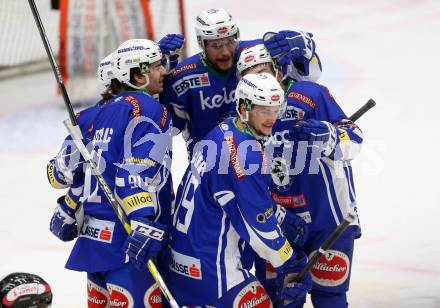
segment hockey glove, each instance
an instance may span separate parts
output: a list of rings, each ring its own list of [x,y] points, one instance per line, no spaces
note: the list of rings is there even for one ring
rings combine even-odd
[[[306,254],[301,251],[297,251],[296,259],[292,258],[287,261],[283,266],[283,273],[277,276],[278,281],[279,289],[277,296],[281,303],[280,307],[302,307],[302,305],[305,301],[306,294],[312,287],[312,280],[310,272],[307,273],[304,278],[301,282],[297,282],[287,283],[289,281],[306,265],[308,259]]]
[[[168,34],[162,38],[158,43],[162,53],[169,58],[169,63],[166,68],[168,72],[172,72],[178,63],[180,50],[183,46],[185,40],[183,35],[179,34]]]
[[[72,139],[66,139],[62,145],[56,156],[51,160],[49,162],[47,166],[47,176],[50,183],[54,188],[65,188],[69,186],[73,183],[75,176],[83,172],[83,165],[84,161],[79,151],[74,143]],[[83,139],[83,142],[86,146],[91,140],[87,139]]]
[[[295,122],[293,127],[290,128],[289,133],[289,139],[296,142],[305,141],[311,146],[316,146],[322,149],[324,155],[329,156],[333,153],[338,141],[338,137],[336,127],[330,123],[325,121],[320,121],[312,119],[307,120],[302,120]]]
[[[309,60],[313,57],[315,50],[315,43],[312,38],[314,34],[300,31],[299,32],[286,30],[278,33],[269,32],[264,35],[263,39],[265,47],[267,48],[273,58],[277,61],[280,66],[293,62],[297,59],[302,56]]]
[[[167,240],[167,227],[157,222],[155,222],[142,218],[133,218],[131,221],[131,226],[132,230],[124,244],[123,250],[129,258],[129,260],[139,271],[148,271],[147,263],[149,259],[156,258],[161,250],[165,249]]]
[[[307,239],[309,233],[307,224],[302,218],[297,215],[292,211],[290,211],[283,207],[277,204],[277,208],[275,212],[276,217],[284,234],[290,243],[302,247]]]
[[[75,217],[75,210],[70,207],[66,201],[66,196],[61,196],[57,201],[58,204],[52,217],[50,223],[50,231],[58,238],[63,241],[70,241],[77,237],[78,235],[76,218]]]

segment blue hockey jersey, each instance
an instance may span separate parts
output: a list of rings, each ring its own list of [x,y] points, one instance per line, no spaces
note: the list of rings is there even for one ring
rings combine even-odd
[[[287,109],[284,119],[278,120],[274,127],[272,136],[268,142],[268,149],[273,145],[272,194],[275,202],[295,212],[307,222],[311,230],[333,229],[342,221],[349,211],[356,211],[356,201],[352,170],[350,162],[359,152],[363,138],[362,132],[355,123],[351,122],[338,105],[326,87],[312,82],[302,81],[291,84],[287,92]],[[322,154],[317,155],[314,148],[309,145],[293,144],[289,139],[289,128],[296,121],[302,119],[313,119],[330,122],[337,127],[338,134],[337,145],[333,155],[329,157]],[[360,221],[356,220],[355,225],[359,225]]]
[[[277,268],[292,256],[292,248],[282,233],[274,214],[273,203],[269,190],[270,179],[269,166],[260,143],[248,132],[239,130],[235,125],[236,118],[229,118],[213,129],[205,138],[205,147],[194,147],[194,155],[179,187],[176,198],[176,211],[173,217],[173,226],[171,232],[169,271],[167,283],[180,305],[209,305],[239,283],[250,277],[248,269],[243,264],[244,259],[253,258],[256,252],[260,257],[268,260]]]
[[[166,83],[166,87],[164,90],[163,102],[168,108],[172,116],[173,124],[178,130],[183,132],[183,136],[186,142],[190,156],[195,143],[203,139],[205,135],[225,118],[235,115],[235,90],[238,83],[238,77],[235,64],[228,72],[220,72],[214,69],[204,58],[201,53],[199,53],[186,59],[177,65],[172,77]],[[254,40],[250,41],[240,41],[235,57],[235,63],[237,62],[241,51],[245,48],[255,45],[262,42],[261,40]]]
[[[113,190],[129,219],[133,217],[147,217],[168,226],[171,215],[171,203],[173,199],[171,178],[169,174],[171,155],[171,138],[170,131],[171,119],[166,108],[144,92],[135,91],[124,93],[114,98],[106,105],[100,111],[94,118],[92,131],[93,135],[93,148],[92,155],[108,185]],[[109,270],[119,267],[125,263],[125,255],[122,250],[122,246],[127,237],[126,232],[91,172],[90,167],[85,170],[85,177],[82,201],[84,210],[84,222],[66,265],[67,269],[90,272],[97,272]]]

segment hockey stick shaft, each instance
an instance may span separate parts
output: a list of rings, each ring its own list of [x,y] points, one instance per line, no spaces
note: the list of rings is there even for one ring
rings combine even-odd
[[[291,282],[298,282],[302,281],[304,277],[311,269],[316,263],[321,256],[325,254],[328,249],[332,247],[332,246],[339,237],[347,228],[354,220],[356,217],[354,213],[349,213],[333,232],[329,236],[319,248],[308,261],[306,265],[302,269],[293,279]]]
[[[64,101],[64,102],[69,114],[69,117],[73,125],[77,125],[77,121],[65,87],[58,67],[56,63],[54,55],[52,50],[42,22],[36,6],[34,0],[29,0],[29,4],[42,40],[51,65],[53,71]]]
[[[54,74],[63,97],[64,102],[68,111],[70,120],[63,121],[66,127],[71,135],[74,142],[84,159],[86,163],[90,166],[92,173],[96,178],[99,186],[108,200],[128,234],[130,234],[131,230],[130,224],[126,215],[121,206],[116,199],[112,191],[99,171],[97,166],[84,144],[82,140],[82,134],[77,122],[69,97],[66,90],[53,53],[37,8],[35,4],[34,0],[28,0],[32,12],[43,42],[45,49],[53,70]],[[147,265],[152,275],[162,292],[173,308],[178,308],[177,302],[175,301],[153,261],[149,259]]]
[[[376,103],[371,97],[367,102],[352,115],[349,118],[350,120],[354,122],[356,121],[368,111],[376,105]]]

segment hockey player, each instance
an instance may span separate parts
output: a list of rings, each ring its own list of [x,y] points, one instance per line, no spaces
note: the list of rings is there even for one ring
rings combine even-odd
[[[121,45],[114,53],[111,61],[113,74],[120,91],[95,117],[91,129],[93,150],[92,154],[107,183],[114,192],[130,221],[133,230],[128,238],[122,225],[88,168],[85,173],[82,203],[84,210],[84,221],[66,266],[69,269],[87,272],[89,307],[124,306],[131,307],[160,306],[161,300],[160,291],[146,267],[148,259],[156,257],[163,248],[167,237],[164,233],[170,220],[173,197],[171,178],[169,176],[169,166],[171,155],[170,117],[166,108],[151,97],[163,91],[163,80],[166,72],[162,64],[163,57],[158,45],[149,40],[129,40]],[[155,237],[142,233],[145,229],[154,230],[161,237]],[[130,262],[126,264],[126,257]]]
[[[351,211],[356,211],[355,193],[350,162],[359,153],[363,135],[355,123],[349,121],[326,87],[309,81],[291,82],[287,92],[287,106],[285,116],[274,125],[273,134],[268,143],[267,148],[273,150],[272,188],[274,200],[287,209],[287,217],[291,217],[292,213],[302,217],[307,224],[308,234],[304,234],[295,244],[301,246],[309,255],[317,249],[340,222]],[[313,285],[311,294],[314,307],[347,307],[346,292],[349,286],[354,239],[360,236],[359,220],[347,229],[325,256],[321,258],[312,271]],[[262,48],[248,49],[248,53],[256,57],[255,63],[247,62],[242,58],[238,65],[245,76],[247,72],[263,70],[273,66],[273,62]],[[274,277],[272,272],[264,273],[261,266],[257,267],[257,276]],[[298,237],[296,230],[290,230],[290,236]]]
[[[220,8],[201,12],[197,17],[195,29],[198,42],[201,52],[182,61],[177,67],[172,77],[167,83],[163,101],[168,107],[173,119],[173,124],[178,130],[183,132],[183,136],[187,144],[188,151],[190,157],[193,148],[198,141],[202,140],[205,135],[223,119],[235,113],[234,106],[234,94],[238,81],[236,73],[236,64],[240,51],[256,44],[262,40],[240,41],[239,29],[229,13]],[[299,57],[304,54],[314,54],[314,43],[306,34],[297,32],[299,36],[290,42],[296,52],[287,53],[283,51],[284,58],[293,57]],[[309,62],[317,69],[311,71],[320,71],[320,66],[309,58]],[[274,48],[274,52],[278,52],[279,48],[277,44]]]
[[[84,182],[83,161],[70,135],[69,134],[64,141],[55,157],[48,162],[47,169],[47,176],[50,184],[56,189],[69,188],[67,194],[59,198],[57,202],[57,207],[50,223],[50,231],[56,236],[63,241],[70,241],[78,236],[78,230],[77,215],[81,220],[82,212],[79,200],[82,195]],[[97,73],[98,80],[106,90],[101,94],[102,98],[97,104],[86,109],[76,115],[78,123],[84,138],[85,145],[89,144],[92,138],[91,134],[93,126],[93,120],[102,108],[119,90],[115,82],[112,83],[113,75],[111,68],[111,63],[112,53],[99,62]]]
[[[268,188],[270,183],[269,166],[263,151],[261,140],[271,134],[272,127],[280,113],[280,108],[284,101],[283,92],[275,78],[268,74],[252,75],[245,76],[239,83],[236,92],[236,109],[239,117],[230,118],[219,124],[206,136],[204,144],[200,143],[194,148],[194,155],[178,189],[176,207],[171,234],[168,280],[171,290],[179,303],[183,305],[208,305],[218,307],[268,307],[272,304],[265,290],[243,263],[257,254],[272,263],[279,272],[289,271],[297,263],[296,254],[283,234],[277,222],[272,200]],[[301,289],[287,287],[282,295],[287,298],[299,290],[305,295],[307,288]]]

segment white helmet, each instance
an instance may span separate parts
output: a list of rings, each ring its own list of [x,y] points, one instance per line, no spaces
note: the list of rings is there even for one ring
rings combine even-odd
[[[269,52],[263,44],[259,44],[243,50],[240,55],[237,65],[237,68],[240,75],[247,69],[256,66],[256,65],[266,63],[271,64],[275,72],[276,72],[272,58]]]
[[[264,106],[280,106],[280,117],[285,103],[284,92],[276,78],[270,74],[266,73],[261,73],[257,74],[249,74],[241,78],[238,84],[235,92],[236,108],[237,113],[243,122],[248,122],[248,113],[251,109],[252,104]],[[240,114],[239,104],[240,100],[244,100],[246,113],[245,115]]]
[[[195,29],[198,42],[200,48],[204,51],[205,45],[203,41],[223,38],[235,35],[238,41],[239,37],[239,30],[236,24],[232,19],[232,17],[226,10],[222,8],[212,9],[202,12],[197,16],[196,21]]]
[[[134,39],[123,42],[113,54],[112,61],[112,69],[114,77],[122,83],[128,84],[130,86],[137,89],[144,89],[149,83],[148,77],[146,84],[140,87],[135,86],[130,83],[130,70],[133,68],[140,68],[141,73],[145,74],[149,72],[149,65],[162,59],[162,54],[160,48],[155,42],[145,39]]]
[[[114,77],[112,69],[112,64],[111,60],[112,60],[113,53],[112,53],[107,56],[98,64],[97,77],[100,83],[106,88],[110,87],[111,81]]]

